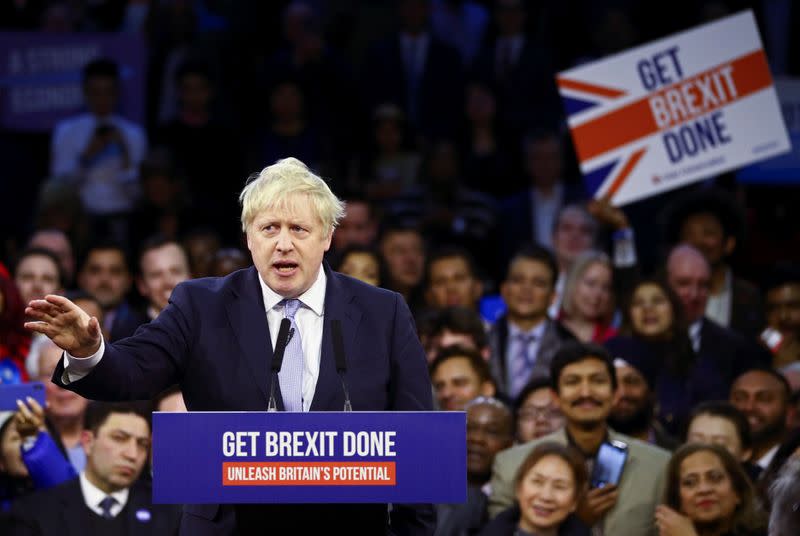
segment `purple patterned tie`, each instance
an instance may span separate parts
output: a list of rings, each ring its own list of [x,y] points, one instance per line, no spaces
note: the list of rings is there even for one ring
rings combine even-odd
[[[518,352],[513,356],[511,370],[511,396],[516,397],[521,391],[529,380],[531,372],[535,362],[535,357],[532,346],[536,339],[536,335],[520,333],[515,336],[518,346]]]
[[[279,376],[279,382],[285,410],[290,411],[303,411],[302,398],[302,385],[304,365],[304,356],[301,341],[301,337],[295,321],[295,315],[301,304],[300,300],[294,299],[286,299],[281,302],[284,306],[284,317],[290,319],[290,338],[286,347],[283,361]]]

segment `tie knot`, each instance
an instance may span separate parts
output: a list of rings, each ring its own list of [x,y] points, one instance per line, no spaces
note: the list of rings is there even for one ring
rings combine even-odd
[[[301,305],[301,301],[297,299],[283,299],[285,317],[291,319],[289,320],[294,320],[295,315]]]
[[[531,344],[536,341],[537,337],[531,333],[519,333],[516,337],[519,342],[526,345]]]
[[[111,510],[115,504],[117,504],[116,499],[110,496],[106,496],[105,498],[100,501],[99,506],[102,511],[103,517],[108,518],[112,518]]]

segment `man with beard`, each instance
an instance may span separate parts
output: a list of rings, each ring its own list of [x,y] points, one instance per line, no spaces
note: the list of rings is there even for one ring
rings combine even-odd
[[[734,382],[730,394],[730,402],[745,415],[751,429],[752,450],[751,461],[763,470],[768,466],[786,436],[787,429],[786,425],[788,408],[791,391],[788,383],[782,375],[771,369],[753,369],[739,376]]]
[[[491,397],[477,397],[466,406],[467,430],[467,499],[465,503],[455,504],[437,504],[437,525],[435,536],[452,536],[477,533],[487,519],[486,511],[488,498],[491,494],[490,480],[492,465],[497,453],[513,445],[513,419],[510,409],[500,401]]]
[[[617,336],[605,345],[614,358],[617,388],[608,422],[610,427],[619,432],[670,451],[678,447],[680,443],[668,433],[655,417],[656,395],[654,389],[657,371],[648,363],[648,349],[637,339]]]
[[[549,435],[499,453],[494,463],[489,511],[493,517],[513,505],[515,500],[515,475],[525,458],[540,444],[550,441],[573,446],[582,454],[586,462],[588,473],[592,473],[601,444],[610,441],[619,441],[627,444],[627,459],[619,485],[610,484],[589,490],[579,502],[575,513],[595,534],[614,535],[656,535],[653,520],[656,505],[662,500],[664,470],[669,460],[669,453],[659,448],[641,442],[610,429],[607,423],[617,387],[617,383],[612,356],[604,348],[591,344],[568,342],[563,345],[553,358],[550,377],[566,420],[565,427]]]

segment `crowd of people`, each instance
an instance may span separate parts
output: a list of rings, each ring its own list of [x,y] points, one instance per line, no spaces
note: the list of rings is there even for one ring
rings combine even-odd
[[[237,197],[248,173],[293,155],[326,178],[347,206],[324,262],[344,275],[400,293],[411,310],[428,362],[431,391],[438,409],[467,412],[467,502],[437,505],[436,535],[572,535],[747,536],[800,534],[800,265],[797,254],[800,237],[780,211],[798,192],[765,200],[724,176],[622,209],[603,199],[592,200],[581,184],[552,78],[556,71],[750,5],[744,2],[691,2],[683,16],[651,21],[624,2],[531,3],[520,0],[471,1],[401,0],[388,6],[376,2],[367,23],[346,8],[300,2],[228,12],[211,2],[86,2],[5,2],[0,11],[0,28],[48,31],[120,31],[144,33],[149,47],[148,118],[140,125],[116,112],[124,77],[115,58],[90,60],[81,74],[87,113],[60,121],[48,136],[50,158],[34,206],[9,207],[8,214],[27,214],[0,256],[0,386],[40,381],[45,385],[47,405],[28,399],[0,417],[0,533],[7,522],[16,534],[60,534],[69,528],[94,534],[174,534],[181,507],[150,503],[150,411],[186,411],[178,386],[142,403],[92,402],[49,381],[63,354],[47,337],[25,329],[27,303],[53,294],[65,296],[98,321],[105,342],[124,340],[169,307],[171,293],[183,280],[227,276],[253,264],[242,234]],[[235,35],[264,9],[282,40],[267,43],[244,72],[232,73],[220,54],[247,47]],[[628,454],[619,481],[598,486],[594,475],[602,445],[623,443]],[[799,74],[794,48],[768,36],[767,50],[774,73]],[[763,31],[783,37],[774,6],[752,2]],[[589,31],[576,40],[565,30],[565,9],[577,6]],[[384,13],[400,26],[391,32],[369,28]],[[784,20],[793,22],[800,11],[789,5]],[[352,54],[362,60],[361,75],[353,67]]]

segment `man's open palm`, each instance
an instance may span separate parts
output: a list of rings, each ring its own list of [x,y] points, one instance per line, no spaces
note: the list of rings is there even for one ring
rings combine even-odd
[[[47,295],[44,299],[31,301],[25,311],[26,315],[35,320],[24,324],[26,328],[43,334],[50,338],[56,345],[78,358],[90,356],[99,350],[101,342],[101,331],[97,318],[90,316],[67,298],[56,295]]]

